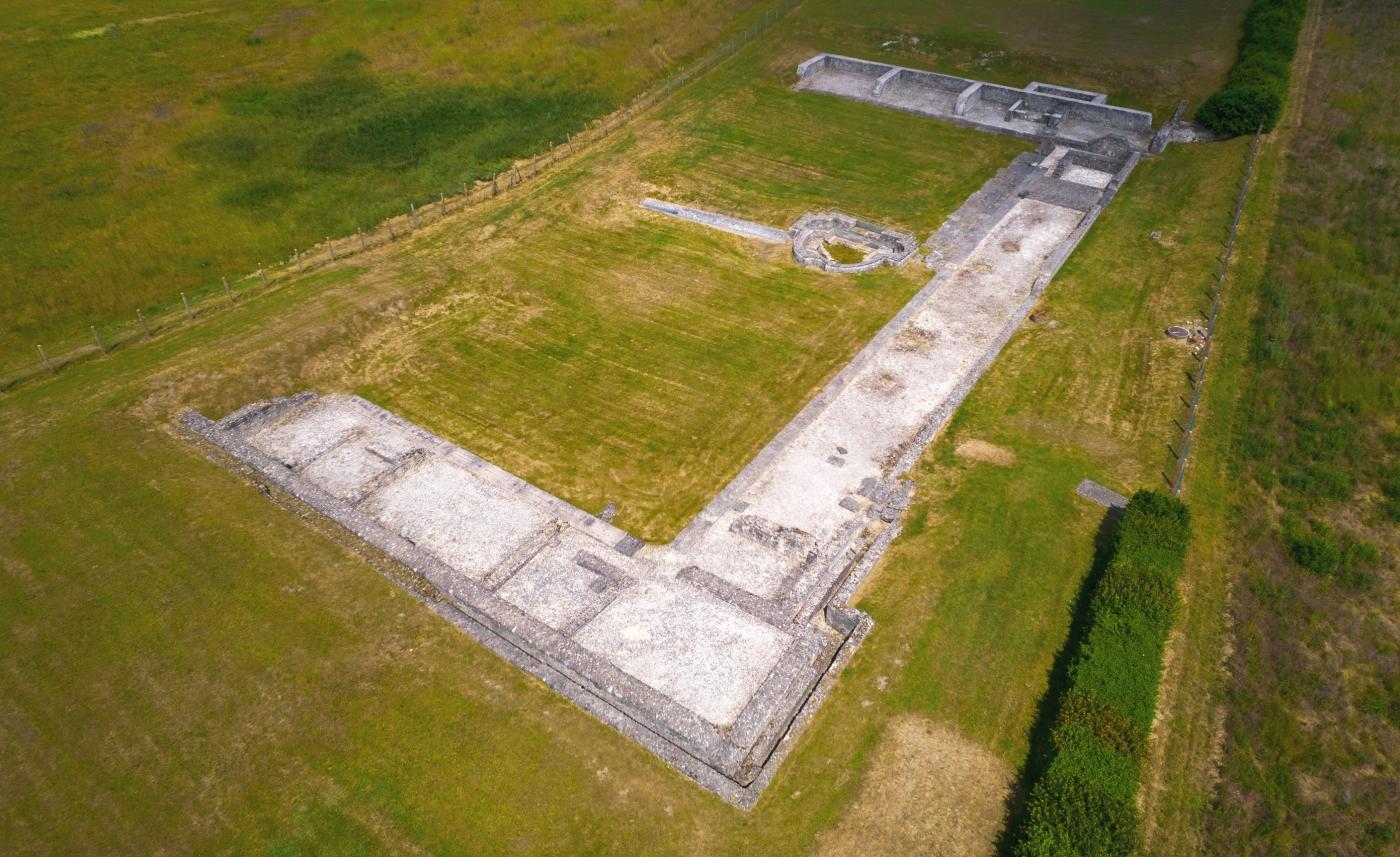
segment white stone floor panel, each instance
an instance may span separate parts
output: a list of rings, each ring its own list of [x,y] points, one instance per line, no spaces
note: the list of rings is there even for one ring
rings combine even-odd
[[[733,723],[791,642],[791,637],[705,592],[673,584],[649,582],[627,590],[575,636],[575,641],[612,661],[616,666],[714,724],[725,726]]]

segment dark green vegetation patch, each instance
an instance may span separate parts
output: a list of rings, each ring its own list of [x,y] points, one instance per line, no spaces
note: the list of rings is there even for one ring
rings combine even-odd
[[[1297,49],[1299,32],[1306,12],[1306,0],[1254,0],[1246,14],[1237,60],[1230,72],[1226,85],[1207,99],[1198,110],[1196,119],[1214,132],[1225,134],[1239,135],[1252,133],[1261,127],[1271,131],[1280,117],[1287,97],[1291,64]]]
[[[1020,857],[1050,857],[1054,855],[1126,855],[1136,852],[1141,837],[1136,802],[1141,764],[1153,718],[1166,641],[1178,607],[1177,580],[1184,564],[1190,531],[1189,511],[1179,500],[1160,492],[1143,490],[1135,493],[1117,526],[1111,556],[1088,608],[1087,626],[1070,668],[1068,684],[1051,737],[1046,767],[1032,790],[1016,854]]]
[[[220,95],[227,116],[216,128],[184,142],[181,152],[217,172],[235,167],[295,175],[309,173],[358,173],[373,181],[416,169],[429,175],[422,188],[457,189],[462,180],[484,178],[502,170],[523,153],[549,147],[609,108],[608,99],[594,92],[570,90],[525,90],[430,83],[407,77],[383,78],[369,74],[353,52],[333,62],[321,75],[304,83],[278,90],[259,85],[240,86]],[[300,186],[284,178],[263,178],[251,186],[278,189],[278,193],[259,194],[243,188],[223,197],[224,203],[236,207],[271,205]],[[395,183],[392,198],[379,199],[380,217],[398,208],[403,192]]]

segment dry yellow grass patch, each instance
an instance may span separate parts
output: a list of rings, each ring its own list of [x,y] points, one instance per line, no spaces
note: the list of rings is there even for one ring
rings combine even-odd
[[[945,857],[992,854],[1004,819],[1004,805],[1014,773],[1007,763],[987,749],[964,738],[952,727],[914,715],[902,715],[891,720],[876,752],[875,759],[865,776],[861,793],[836,827],[819,838],[816,855],[939,855]]]
[[[1016,462],[1016,455],[1012,450],[977,439],[972,439],[959,444],[955,450],[956,456],[963,460],[989,463],[1001,466],[1008,466]]]

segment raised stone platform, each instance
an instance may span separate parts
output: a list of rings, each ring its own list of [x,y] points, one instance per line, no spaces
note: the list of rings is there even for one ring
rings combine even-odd
[[[901,480],[1042,294],[1050,279],[1136,164],[1139,154],[1047,145],[1018,158],[969,199],[930,242],[937,274],[669,545],[646,545],[609,523],[358,397],[307,393],[248,406],[215,422],[188,411],[182,424],[287,502],[312,508],[397,563],[400,581],[451,622],[737,806],[751,807],[872,622],[847,604],[856,587],[897,533],[910,486]]]

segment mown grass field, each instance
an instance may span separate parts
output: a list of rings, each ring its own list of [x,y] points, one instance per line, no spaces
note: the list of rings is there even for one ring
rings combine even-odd
[[[6,123],[0,134],[0,285],[0,366],[31,357],[37,341],[56,351],[111,317],[129,318],[138,307],[254,269],[331,235],[347,234],[494,172],[573,133],[763,10],[750,0],[697,0],[624,6],[595,0],[457,3],[372,0],[299,7],[270,0],[199,8],[163,0],[112,5],[4,3],[0,77],[6,96]]]
[[[822,203],[918,230],[921,237],[1021,144],[785,89],[780,73],[817,46],[856,52],[874,34],[833,24],[838,8],[817,3],[600,148],[524,190],[378,250],[0,397],[0,632],[0,839],[18,853],[681,853],[911,852],[978,853],[995,837],[1009,784],[1022,764],[1104,515],[1072,492],[1086,475],[1120,490],[1160,483],[1190,356],[1159,331],[1196,313],[1228,223],[1244,142],[1174,149],[1140,167],[1051,286],[1042,310],[1059,324],[1027,326],[1012,342],[914,473],[918,492],[905,532],[858,596],[879,623],[757,808],[744,814],[721,802],[425,611],[328,530],[292,516],[175,436],[171,421],[183,406],[217,415],[254,399],[301,389],[356,390],[589,507],[617,499],[625,525],[663,537],[721,485],[922,281],[913,271],[846,280],[795,271],[781,253],[637,212],[632,199],[651,191],[778,224]],[[946,768],[947,751],[978,775],[932,787],[921,772]],[[894,738],[938,734],[942,743]]]
[[[564,137],[767,9],[748,0],[713,0],[633,6],[553,0],[476,4],[468,11],[445,3],[360,2],[303,8],[265,1],[191,10],[155,0],[118,9],[11,3],[0,39],[0,78],[10,96],[8,120],[0,138],[0,174],[10,191],[0,203],[0,362],[6,374],[35,359],[36,343],[53,353],[89,343],[88,325],[130,320],[135,311],[252,271],[332,235],[344,235],[459,187]],[[1108,90],[1121,103],[1169,112],[1178,97],[1201,99],[1224,78],[1244,1],[1169,7],[1142,0],[1037,4],[924,5],[817,0],[788,26],[805,44],[1019,84],[1036,75]]]

